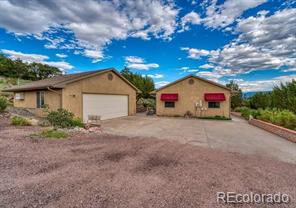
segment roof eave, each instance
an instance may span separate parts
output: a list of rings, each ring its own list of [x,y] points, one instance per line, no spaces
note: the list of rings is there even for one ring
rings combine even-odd
[[[231,91],[231,89],[226,87],[226,86],[223,85],[209,80],[202,78],[198,76],[196,76],[192,74],[189,75],[184,77],[168,84],[164,86],[159,88],[160,89],[156,89],[156,90],[151,92],[151,93],[154,92],[155,92],[155,93],[159,91],[175,84],[191,77],[207,82],[216,86],[224,89],[227,90]]]
[[[43,90],[47,90],[49,88],[62,89],[62,87],[45,86],[44,86],[42,87],[38,87],[24,88],[12,89],[14,88],[9,89],[5,89],[1,91],[3,92],[23,92],[28,91]]]

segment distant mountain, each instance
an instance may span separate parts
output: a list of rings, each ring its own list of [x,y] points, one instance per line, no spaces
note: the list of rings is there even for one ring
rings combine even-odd
[[[255,92],[243,92],[243,96],[246,98],[250,98],[251,97],[257,93],[261,92],[259,91]],[[263,92],[267,92],[269,91],[265,91]]]

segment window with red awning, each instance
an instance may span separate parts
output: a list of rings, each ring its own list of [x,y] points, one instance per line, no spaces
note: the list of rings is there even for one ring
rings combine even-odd
[[[226,100],[225,95],[224,93],[205,93],[204,95],[205,101],[210,101],[215,102],[224,101]]]
[[[178,94],[176,93],[164,93],[162,94],[161,95],[161,100],[164,101],[178,101]]]

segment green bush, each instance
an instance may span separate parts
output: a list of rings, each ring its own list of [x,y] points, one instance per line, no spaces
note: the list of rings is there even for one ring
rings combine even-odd
[[[82,121],[80,120],[82,119],[77,118],[73,118],[71,122],[71,126],[73,127],[77,127],[75,126],[80,127],[84,127],[84,125]]]
[[[142,98],[138,100],[137,104],[140,105],[144,106],[145,107],[149,107],[154,108],[156,107],[156,103],[155,99],[149,98],[144,99],[146,98],[144,98]]]
[[[233,110],[236,112],[241,112],[247,109],[250,109],[247,107],[243,106],[241,107],[237,107]]]
[[[68,133],[64,132],[66,131],[56,130],[45,130],[41,132],[40,135],[41,137],[46,138],[66,138],[68,137]]]
[[[276,125],[282,126],[289,129],[296,130],[296,114],[288,110],[270,109],[266,109],[264,110],[260,109],[259,111],[258,109],[258,114],[257,118],[264,121],[272,123]]]
[[[50,111],[48,115],[47,114],[47,119],[50,123],[50,124],[56,128],[68,128],[77,126],[82,127],[83,127],[83,124],[81,120],[77,118],[74,118],[74,114],[71,112],[65,109],[59,109],[56,111]]]
[[[18,116],[14,116],[11,121],[11,125],[20,126],[30,126],[31,124],[28,120],[22,117]]]
[[[241,112],[241,114],[245,119],[249,119],[250,116],[257,119],[271,123],[275,124],[276,125],[284,127],[289,129],[296,130],[296,114],[295,114],[291,111],[287,110],[275,109],[259,109],[257,110],[244,107],[234,109],[238,112]]]
[[[0,96],[0,112],[6,111],[5,110],[7,107],[8,106],[8,102],[6,98],[2,96]]]

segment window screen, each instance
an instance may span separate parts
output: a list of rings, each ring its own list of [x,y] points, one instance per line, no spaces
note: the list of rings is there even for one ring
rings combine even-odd
[[[44,92],[40,91],[38,92],[37,93],[36,100],[37,104],[37,108],[42,108],[44,105]]]
[[[165,107],[168,108],[174,108],[175,106],[175,102],[165,102]]]
[[[208,108],[220,108],[220,102],[208,102]]]

